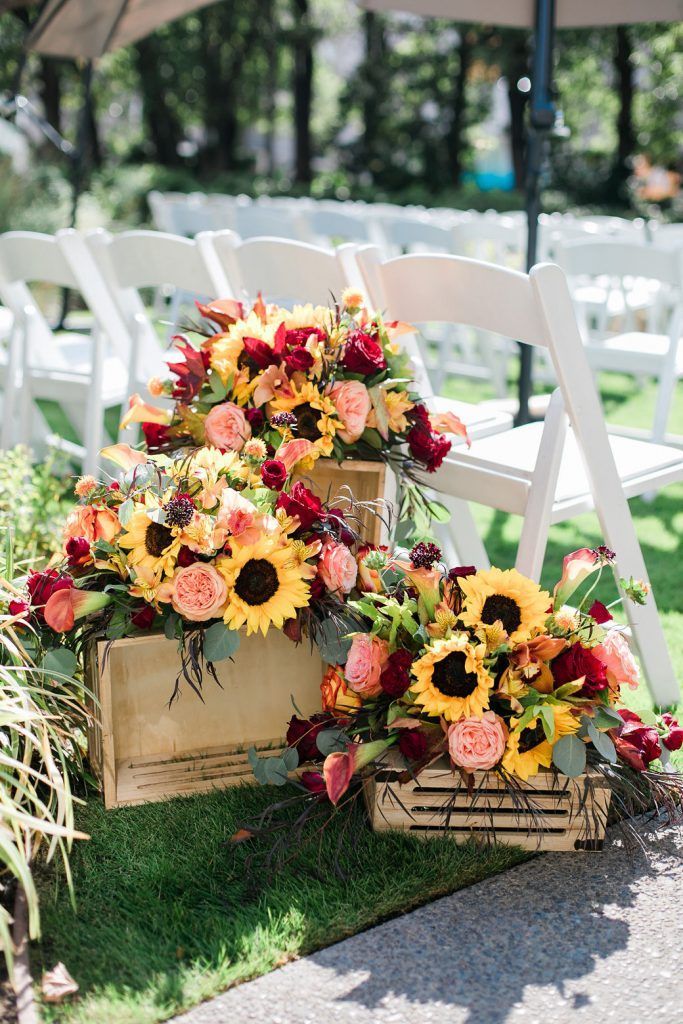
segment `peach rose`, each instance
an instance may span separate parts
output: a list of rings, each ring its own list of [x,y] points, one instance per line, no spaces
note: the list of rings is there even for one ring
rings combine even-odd
[[[366,634],[356,634],[353,638],[344,671],[348,686],[362,697],[366,699],[376,696],[381,692],[380,678],[382,670],[388,659],[388,646],[387,642],[374,635]]]
[[[246,440],[251,437],[251,428],[243,410],[234,403],[226,402],[213,407],[207,415],[204,423],[206,439],[209,444],[224,451],[241,451]]]
[[[365,429],[367,419],[371,409],[371,400],[367,389],[361,381],[350,380],[335,384],[330,391],[330,395],[335,405],[338,416],[344,427],[337,433],[344,443],[351,444],[358,440]]]
[[[347,594],[352,590],[356,582],[358,570],[355,558],[349,548],[344,543],[329,541],[323,546],[318,563],[318,574],[329,591]]]
[[[172,583],[171,602],[176,612],[189,621],[204,621],[222,616],[227,600],[227,586],[224,579],[212,565],[196,562],[186,567],[176,570]]]
[[[469,772],[491,769],[500,761],[505,750],[507,739],[507,729],[502,719],[491,711],[486,711],[481,718],[464,718],[448,727],[448,742],[451,758],[457,766]]]
[[[639,681],[639,669],[625,636],[618,630],[609,630],[602,643],[591,649],[591,653],[605,665],[609,684],[612,689],[617,689],[622,685],[627,685],[632,689],[637,689]]]
[[[348,689],[339,666],[329,666],[323,678],[321,685],[322,710],[340,714],[348,713],[361,704],[360,698]]]
[[[85,537],[91,545],[100,539],[110,543],[121,530],[121,526],[116,512],[109,508],[87,505],[75,507],[69,514],[64,525],[63,535],[65,542],[74,537]]]

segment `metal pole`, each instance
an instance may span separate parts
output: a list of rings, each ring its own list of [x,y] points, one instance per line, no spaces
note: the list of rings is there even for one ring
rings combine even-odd
[[[549,134],[554,125],[556,112],[552,96],[552,72],[555,18],[555,0],[536,0],[530,115],[527,155],[526,190],[526,209],[528,229],[527,256],[526,264],[528,272],[536,262],[541,178],[546,163]],[[533,382],[533,348],[520,343],[520,371],[518,385],[519,408],[516,421],[517,426],[530,421],[529,406]]]

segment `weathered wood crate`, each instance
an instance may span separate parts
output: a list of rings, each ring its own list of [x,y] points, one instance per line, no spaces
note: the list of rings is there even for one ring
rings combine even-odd
[[[374,502],[380,499],[390,503],[395,500],[395,478],[384,462],[347,459],[341,463],[329,458],[319,458],[310,471],[294,474],[294,479],[299,479],[322,500],[328,501],[345,494],[346,487],[358,502]],[[386,523],[389,509],[379,506],[376,515],[369,509],[362,512],[360,525],[351,521],[352,528],[361,534],[363,540],[376,544],[387,543],[388,533]]]
[[[169,700],[181,665],[176,642],[159,635],[92,643],[86,663],[86,681],[95,698],[91,708],[93,720],[89,736],[90,759],[102,786],[106,808],[142,803],[254,780],[245,750],[254,745],[258,751],[283,749],[286,725],[293,712],[292,698],[303,711],[317,710],[320,705],[320,685],[324,669],[319,653],[306,642],[296,646],[280,631],[270,629],[267,636],[242,634],[240,646],[233,659],[219,662],[215,666],[221,687],[206,672],[201,699],[184,683],[179,698],[169,707]]]
[[[403,830],[421,838],[447,835],[457,842],[465,842],[470,836],[536,851],[600,850],[603,843],[611,795],[609,788],[600,774],[595,772],[572,779],[544,770],[526,783],[518,782],[519,790],[513,794],[496,772],[476,772],[472,796],[467,790],[459,774],[452,771],[446,758],[423,770],[417,778],[400,785],[403,766],[398,756],[393,756],[379,772],[364,781],[365,797],[373,831]]]

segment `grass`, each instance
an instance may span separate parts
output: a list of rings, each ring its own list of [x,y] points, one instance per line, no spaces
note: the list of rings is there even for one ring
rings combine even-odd
[[[81,998],[74,1005],[46,1011],[47,1019],[62,1024],[154,1024],[236,983],[263,973],[291,958],[324,946],[414,906],[492,875],[519,862],[526,855],[516,850],[484,850],[436,839],[424,844],[410,837],[370,834],[358,810],[351,826],[354,842],[342,855],[343,878],[335,874],[335,852],[340,829],[339,817],[330,827],[319,859],[311,849],[278,876],[266,871],[248,882],[247,862],[251,847],[224,845],[231,834],[274,798],[271,790],[241,788],[173,802],[105,813],[95,798],[80,813],[78,825],[93,837],[76,850],[72,859],[78,910],[72,910],[63,881],[48,872],[39,877],[45,937],[34,953],[38,965],[48,967],[62,959],[81,985]],[[632,508],[677,671],[683,679],[683,590],[681,580],[683,517],[683,484],[667,488],[654,502],[633,501]],[[654,388],[638,389],[625,378],[611,377],[601,382],[609,418],[641,427],[651,422]],[[543,583],[553,586],[566,551],[602,542],[597,519],[591,515],[552,528]],[[512,564],[521,523],[501,514],[478,508],[476,516],[494,564]],[[679,396],[669,429],[683,435],[683,404]],[[633,707],[644,708],[650,703],[646,689],[627,695]],[[475,400],[470,383],[455,386],[452,393]],[[612,597],[607,584],[603,596]]]

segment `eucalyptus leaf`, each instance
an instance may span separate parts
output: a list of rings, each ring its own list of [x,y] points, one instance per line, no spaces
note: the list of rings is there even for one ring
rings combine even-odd
[[[599,729],[620,728],[623,724],[623,720],[617,711],[610,707],[599,707],[596,711],[593,721],[596,727]]]
[[[299,755],[298,750],[294,747],[288,747],[283,750],[282,757],[288,772],[294,771],[299,766]]]
[[[119,507],[118,512],[118,517],[121,524],[124,528],[129,524],[134,512],[134,503],[131,498],[127,498]]]
[[[172,640],[176,638],[176,631],[180,620],[179,616],[174,612],[171,612],[166,619],[164,625],[164,632],[167,639]]]
[[[584,773],[586,765],[586,746],[576,735],[568,735],[559,739],[553,748],[553,762],[560,772],[571,778],[575,778]]]
[[[214,624],[205,630],[203,641],[204,655],[207,660],[213,663],[232,657],[239,648],[240,640],[240,631],[229,629],[222,621]]]
[[[451,521],[452,515],[449,509],[442,503],[431,499],[427,504],[427,508],[430,516],[433,521],[442,524],[446,524]]]
[[[72,678],[78,669],[78,660],[75,654],[70,650],[63,647],[59,647],[47,651],[41,665],[42,669],[47,673],[61,675]]]
[[[251,747],[247,752],[249,761],[256,781],[261,785],[268,785],[268,780],[266,769],[266,759],[259,758],[254,747]]]
[[[316,744],[320,753],[325,757],[332,753],[346,750],[348,743],[348,739],[345,733],[339,729],[334,728],[322,731],[316,736]]]
[[[266,779],[269,784],[280,786],[285,785],[288,781],[288,772],[285,760],[281,757],[270,757],[264,760]]]
[[[617,758],[614,744],[609,736],[605,733],[600,732],[596,727],[593,721],[589,720],[588,725],[588,734],[594,746],[603,758],[611,763],[616,763]]]
[[[320,623],[316,631],[316,642],[322,658],[329,664],[345,665],[351,645],[351,639],[346,636],[345,632],[358,628],[352,623],[348,623],[348,630],[345,630],[345,625],[337,620],[329,618]]]
[[[163,525],[166,519],[166,511],[162,508],[155,508],[147,510],[147,515],[149,519],[156,524]]]

